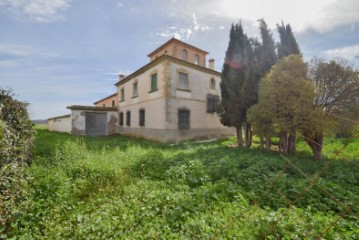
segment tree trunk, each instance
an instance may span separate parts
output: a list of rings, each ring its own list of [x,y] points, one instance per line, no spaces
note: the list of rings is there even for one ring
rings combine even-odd
[[[291,154],[295,153],[296,151],[296,135],[290,134],[288,137],[288,147],[287,152]]]
[[[245,147],[249,148],[251,146],[252,140],[252,134],[251,127],[249,123],[245,123],[244,127],[246,128],[244,128],[245,134]]]
[[[323,137],[323,133],[321,132],[317,132],[312,136],[308,134],[302,134],[305,136],[307,144],[309,145],[312,150],[314,160],[318,160],[322,159],[322,151]]]
[[[264,148],[264,139],[263,135],[260,135],[260,145],[259,146],[262,151]]]
[[[238,126],[236,127],[237,141],[237,145],[238,147],[242,147],[243,145],[242,130],[242,126]]]
[[[281,132],[280,135],[279,150],[281,152],[287,153],[288,151],[288,134],[285,132]]]
[[[265,147],[267,151],[269,151],[271,146],[271,137],[270,136],[266,136],[266,146]]]

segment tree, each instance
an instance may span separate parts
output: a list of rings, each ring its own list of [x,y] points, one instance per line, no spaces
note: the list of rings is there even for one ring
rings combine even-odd
[[[255,60],[253,50],[247,35],[244,34],[242,25],[240,24],[232,25],[230,32],[230,39],[226,54],[225,61],[223,67],[221,79],[221,94],[222,98],[219,106],[220,118],[223,125],[236,127],[237,137],[237,145],[243,147],[242,128],[246,121],[247,110],[257,101],[257,87],[255,75]],[[246,137],[246,146],[249,146],[250,138],[247,134],[250,128],[247,124]]]
[[[316,95],[314,99],[314,106],[322,111],[325,115],[322,120],[318,125],[308,129],[303,129],[303,135],[308,144],[311,148],[315,159],[321,159],[322,155],[322,149],[325,127],[323,127],[323,123],[338,122],[338,120],[345,124],[355,126],[355,119],[351,120],[350,118],[358,118],[359,101],[359,70],[352,67],[346,62],[342,60],[337,61],[333,60],[328,62],[322,59],[314,58],[310,63],[309,67],[308,78],[313,82]]]
[[[276,47],[273,37],[266,23],[263,19],[259,20],[259,28],[261,36],[261,42],[259,42],[255,39],[252,44],[254,48],[255,57],[256,65],[256,77],[258,80],[262,79],[265,75],[271,68],[277,62]],[[263,148],[264,142],[264,137],[266,137],[266,148],[269,149],[271,143],[270,141],[270,137],[269,133],[273,131],[261,131],[256,133],[260,136],[260,147]],[[263,123],[266,127],[268,124],[264,119],[258,118],[257,123],[261,122],[261,119],[265,121]],[[253,118],[252,121],[253,123]]]
[[[290,25],[289,24],[285,25],[282,21],[282,25],[277,24],[277,30],[279,34],[280,40],[281,41],[277,44],[278,58],[280,59],[286,56],[288,56],[292,54],[301,54],[299,47],[296,40],[294,36]],[[292,134],[287,135],[284,133],[279,133],[280,139],[280,148],[285,149],[290,153],[294,153],[296,150],[295,145],[296,147],[296,135],[290,135]]]
[[[306,79],[307,71],[307,66],[299,55],[291,55],[281,59],[277,64],[273,66],[271,70],[261,82],[259,88],[259,103],[250,109],[248,115],[248,119],[255,128],[255,131],[266,135],[267,139],[269,135],[274,132],[281,133],[281,136],[285,136],[280,147],[280,151],[288,153],[289,148],[288,135],[295,135],[298,131],[304,128],[312,128],[312,123],[317,121],[321,116],[315,108],[313,104],[314,94],[314,90],[311,81]]]
[[[284,25],[283,21],[281,25],[277,24],[277,30],[279,34],[280,41],[281,42],[277,43],[278,57],[280,59],[286,56],[293,54],[301,54],[299,47],[296,40],[294,36],[290,25],[289,24],[285,25]]]

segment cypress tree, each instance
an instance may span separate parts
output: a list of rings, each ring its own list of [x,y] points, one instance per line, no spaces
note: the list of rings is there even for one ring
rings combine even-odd
[[[243,146],[242,131],[243,124],[246,126],[246,146],[249,147],[251,141],[250,126],[246,124],[246,117],[247,111],[251,106],[257,102],[257,91],[258,85],[256,81],[255,70],[255,62],[253,50],[249,40],[246,34],[244,34],[242,25],[240,24],[232,25],[230,32],[230,39],[226,54],[225,60],[222,71],[221,92],[222,97],[220,105],[220,118],[223,125],[236,127],[237,135],[237,142],[238,146]]]
[[[279,44],[278,42],[277,44],[278,52],[278,58],[281,59],[281,58],[292,54],[296,54],[300,55],[301,53],[299,47],[295,38],[292,32],[291,26],[289,24],[285,25],[284,25],[283,21],[281,25],[277,24],[277,30],[279,34],[280,40]]]

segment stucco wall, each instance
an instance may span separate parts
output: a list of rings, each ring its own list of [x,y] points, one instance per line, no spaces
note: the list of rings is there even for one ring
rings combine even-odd
[[[172,56],[176,58],[182,59],[182,50],[186,49],[187,53],[187,61],[194,64],[195,62],[195,55],[197,54],[199,57],[199,65],[205,67],[206,63],[206,54],[201,51],[199,51],[186,45],[179,42],[173,42],[169,44],[160,49],[160,51],[159,51],[150,58],[151,60],[152,61],[164,54],[166,54]]]
[[[112,103],[114,100],[115,105],[113,106],[116,107],[118,106],[119,99],[118,101],[118,94],[114,95],[116,96],[112,96],[108,98],[106,98],[98,102],[96,102],[95,106],[102,107],[113,107]]]
[[[70,133],[71,133],[71,117],[69,114],[69,116],[57,118],[53,118],[48,120],[48,127],[49,131],[65,132]]]

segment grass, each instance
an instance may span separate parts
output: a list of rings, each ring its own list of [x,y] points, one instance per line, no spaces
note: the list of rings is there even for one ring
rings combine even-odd
[[[318,163],[310,158],[309,150],[303,142],[298,143],[299,155],[282,157],[279,153],[268,153],[255,149],[240,149],[229,147],[235,143],[234,137],[211,142],[170,145],[119,136],[101,137],[78,137],[63,133],[50,132],[42,128],[37,128],[33,162],[28,171],[33,178],[28,187],[28,198],[22,207],[23,213],[18,217],[13,231],[9,236],[15,239],[283,239],[310,239],[323,236],[327,239],[359,239],[358,217],[359,209],[358,204],[354,204],[359,195],[359,139],[325,139],[324,160]],[[292,160],[293,165],[287,163]]]

